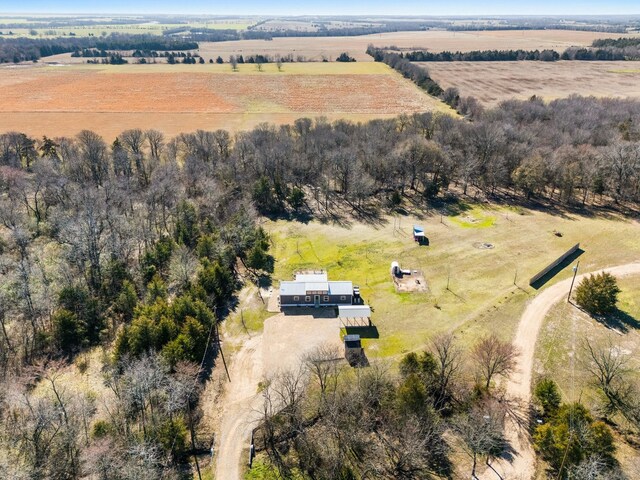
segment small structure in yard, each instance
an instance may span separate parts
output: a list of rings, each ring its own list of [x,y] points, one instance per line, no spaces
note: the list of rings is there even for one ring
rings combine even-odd
[[[410,269],[401,269],[399,262],[395,261],[391,263],[391,276],[397,292],[401,293],[416,292],[428,292],[428,286],[422,271]]]
[[[424,231],[424,227],[416,225],[413,225],[413,239],[421,245],[426,244],[428,240],[426,236]]]
[[[402,270],[399,263],[400,262],[394,261],[391,264],[391,274],[392,276],[401,278],[405,275],[411,275],[411,270]]]
[[[349,364],[354,367],[363,366],[367,364],[366,358],[364,354],[364,349],[362,348],[360,335],[356,334],[348,334],[344,336],[345,357]]]
[[[281,307],[334,307],[344,305],[352,305],[354,297],[354,288],[351,281],[329,281],[327,273],[323,271],[315,271],[313,272],[305,272],[295,273],[295,281],[283,281],[280,283],[279,298]]]
[[[371,326],[371,308],[367,305],[340,305],[338,308],[338,317],[344,327],[364,327]]]

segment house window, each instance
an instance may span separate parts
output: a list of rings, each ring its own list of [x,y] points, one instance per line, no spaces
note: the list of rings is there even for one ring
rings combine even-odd
[[[311,297],[309,296],[305,296],[305,302],[309,302],[311,301]]]
[[[299,296],[294,296],[293,299],[295,301],[299,301]]]
[[[346,299],[346,296],[340,296],[340,300],[343,301],[347,300]]]
[[[324,302],[329,302],[330,299],[329,296],[324,296]]]

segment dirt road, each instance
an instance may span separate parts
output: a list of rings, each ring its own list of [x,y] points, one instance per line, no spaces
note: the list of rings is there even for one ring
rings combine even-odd
[[[513,343],[518,349],[520,354],[515,372],[511,376],[506,386],[508,396],[520,401],[522,408],[526,409],[531,398],[531,383],[535,349],[538,333],[547,314],[554,304],[566,298],[571,284],[571,279],[567,279],[550,287],[534,298],[529,304],[521,317]],[[509,461],[504,459],[494,462],[492,466],[504,480],[528,480],[534,478],[535,468],[535,456],[528,438],[517,425],[515,421],[510,420],[506,432],[506,436],[514,450],[513,458]],[[576,277],[576,286],[586,276],[592,273],[599,273],[605,271],[617,277],[640,274],[640,263],[632,263],[583,274]],[[492,469],[488,469],[480,476],[481,480],[498,478],[496,474]],[[524,416],[526,410],[518,412]]]
[[[229,374],[232,380],[227,386],[221,401],[224,406],[224,410],[220,427],[216,440],[216,479],[241,479],[241,473],[240,467],[243,448],[248,447],[251,431],[259,416],[258,409],[262,400],[258,392],[258,385],[262,378],[262,335],[247,340],[230,363]]]
[[[222,407],[221,420],[216,436],[215,454],[216,468],[216,479],[225,480],[238,480],[242,478],[243,463],[248,463],[247,451],[249,444],[251,432],[258,422],[263,399],[259,392],[259,384],[267,375],[275,373],[279,370],[293,369],[300,364],[302,356],[308,351],[321,344],[331,344],[341,347],[339,322],[337,318],[315,318],[311,315],[286,315],[280,314],[265,320],[263,334],[231,339],[229,341],[241,346],[240,350],[231,357],[229,365],[229,374],[231,378],[220,401]]]

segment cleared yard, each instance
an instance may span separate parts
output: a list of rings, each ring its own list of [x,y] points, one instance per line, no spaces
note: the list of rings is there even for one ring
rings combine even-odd
[[[419,63],[427,68],[430,74],[443,88],[452,87],[458,88],[463,96],[473,96],[486,105],[491,106],[509,98],[526,99],[536,95],[549,100],[575,94],[603,97],[640,97],[640,69],[635,62],[576,61],[543,62],[523,61],[521,62],[431,62]]]
[[[528,279],[561,252],[579,241],[586,253],[581,256],[581,270],[586,271],[640,259],[640,227],[637,223],[599,217],[582,217],[570,214],[556,216],[540,212],[528,212],[524,215],[503,207],[484,208],[474,207],[460,215],[441,219],[436,215],[418,219],[403,217],[400,231],[394,231],[392,219],[382,225],[369,226],[358,223],[344,227],[313,222],[302,224],[278,221],[266,223],[265,227],[272,233],[276,263],[274,279],[289,278],[294,270],[325,267],[332,279],[351,280],[360,287],[363,297],[373,308],[372,319],[378,330],[379,338],[364,340],[367,357],[397,357],[406,352],[422,348],[435,333],[454,330],[464,343],[474,342],[480,335],[493,331],[507,340],[512,338],[526,302],[537,293],[528,284]],[[395,259],[405,268],[421,270],[429,287],[429,293],[396,293],[389,272],[390,265]],[[424,226],[431,246],[418,246],[409,235],[414,222]],[[570,269],[564,269],[552,282],[570,276]],[[494,248],[480,249],[475,246],[490,242]],[[563,233],[562,239],[553,235],[554,229]],[[463,218],[475,218],[477,222],[465,222]]]
[[[359,61],[373,61],[365,52],[369,43],[379,47],[394,46],[403,49],[425,50],[436,52],[447,50],[458,51],[493,49],[550,49],[563,50],[571,46],[586,46],[591,44],[594,39],[626,36],[630,35],[564,30],[531,30],[483,31],[457,32],[440,30],[428,30],[430,31],[396,32],[360,36],[338,37],[282,37],[267,41],[263,40],[246,40],[226,42],[201,42],[199,53],[206,58],[215,58],[219,55],[226,60],[232,55],[250,55],[259,54],[304,56],[309,60],[320,61],[324,58],[334,60],[342,52],[347,52]]]
[[[127,128],[155,128],[169,135],[201,129],[212,130],[222,128],[234,131],[250,128],[262,122],[287,123],[304,116],[311,117],[325,116],[330,119],[343,118],[358,121],[395,116],[399,114],[438,109],[446,111],[444,105],[383,64],[335,64],[286,64],[280,73],[274,65],[267,65],[261,73],[255,65],[243,65],[239,72],[233,73],[228,65],[182,65],[68,66],[64,67],[44,66],[5,67],[1,69],[0,84],[3,100],[0,104],[0,131],[15,130],[38,136],[74,135],[83,129],[90,129],[111,138]]]

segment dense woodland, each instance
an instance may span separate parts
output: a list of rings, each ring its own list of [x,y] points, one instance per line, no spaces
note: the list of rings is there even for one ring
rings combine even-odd
[[[28,61],[36,61],[40,58],[63,53],[80,52],[85,49],[92,49],[112,51],[125,50],[138,50],[147,51],[192,50],[198,48],[198,44],[192,41],[187,41],[180,38],[146,35],[112,34],[106,37],[60,37],[49,39],[11,38],[0,38],[0,63],[4,63]]]
[[[129,130],[110,140],[85,130],[73,138],[38,139],[14,132],[0,135],[0,473],[2,478],[140,478],[139,471],[158,472],[154,478],[180,476],[190,453],[208,448],[210,439],[199,433],[198,393],[216,354],[216,325],[236,303],[235,293],[243,282],[253,281],[272,270],[268,237],[257,224],[258,215],[334,219],[349,215],[366,221],[410,202],[418,208],[445,208],[461,196],[537,204],[551,209],[609,207],[631,213],[640,201],[640,101],[572,97],[545,103],[538,99],[507,102],[487,112],[476,106],[465,119],[430,112],[362,123],[301,119],[288,126],[261,125],[253,130],[232,135],[225,131],[200,131],[167,139],[158,131]],[[284,452],[294,447],[299,456],[320,444],[288,444],[308,437],[290,437],[285,429],[301,421],[307,436],[326,430],[347,432],[362,410],[349,413],[348,408],[359,405],[372,414],[351,439],[336,438],[318,458],[333,459],[331,448],[346,440],[355,450],[372,432],[380,436],[380,478],[424,478],[425,472],[447,471],[448,453],[441,432],[455,424],[461,438],[472,433],[467,414],[483,402],[493,402],[491,379],[465,387],[460,410],[433,405],[416,424],[417,405],[394,402],[406,388],[417,389],[417,402],[431,403],[433,372],[400,377],[372,379],[378,373],[364,373],[348,397],[317,397],[310,389],[308,406],[280,422],[281,408],[275,405],[264,420],[277,427],[263,447],[278,469],[298,468]],[[102,365],[103,393],[97,397],[63,381],[69,360],[86,366],[89,351]],[[399,462],[416,434],[431,442],[416,467]],[[319,399],[342,404],[347,418],[310,414]],[[552,440],[540,447],[551,461],[558,457]],[[338,459],[350,468],[360,469],[359,456]],[[566,409],[551,419],[561,432]],[[581,413],[587,427],[595,422],[588,412]],[[333,466],[324,473],[309,478],[332,478]],[[481,442],[481,456],[496,451]],[[628,418],[640,418],[632,405]],[[593,456],[576,456],[575,465]]]
[[[235,186],[220,184],[213,158],[225,158],[230,138],[224,131],[203,136],[213,143],[201,144],[202,135],[189,135],[167,142],[159,132],[130,130],[108,146],[98,135],[86,130],[73,139],[46,139],[37,143],[21,134],[2,135],[4,159],[0,168],[0,327],[0,478],[97,478],[106,479],[177,478],[189,452],[210,448],[211,436],[200,438],[194,431],[199,419],[198,397],[204,376],[216,354],[216,324],[233,307],[241,273],[246,280],[269,268],[268,238],[256,224],[253,206]],[[102,363],[101,394],[70,386],[61,379],[66,363],[75,360],[82,372],[90,362]],[[95,357],[81,356],[97,346]]]

